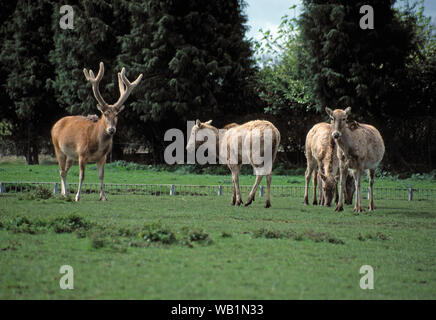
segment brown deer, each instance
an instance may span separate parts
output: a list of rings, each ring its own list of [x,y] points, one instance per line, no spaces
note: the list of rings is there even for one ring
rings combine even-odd
[[[106,103],[100,93],[99,88],[99,84],[104,74],[104,67],[103,62],[100,62],[99,71],[96,78],[91,70],[82,69],[86,78],[92,85],[92,89],[95,97],[98,103],[97,106],[102,115],[98,120],[93,116],[69,116],[62,118],[55,123],[51,130],[51,135],[57,160],[59,164],[62,183],[61,188],[62,195],[66,196],[66,178],[68,171],[72,165],[73,161],[78,160],[80,169],[79,184],[75,200],[79,202],[81,195],[81,189],[85,174],[85,168],[87,163],[92,162],[96,162],[100,181],[100,200],[107,200],[104,190],[104,166],[106,158],[112,147],[113,134],[115,134],[117,122],[117,116],[124,108],[124,103],[134,88],[142,80],[142,74],[132,83],[126,78],[124,67],[118,75],[118,81],[120,93],[120,97],[116,103],[112,105]]]
[[[240,125],[232,123],[219,130],[211,125],[212,120],[203,123],[198,119],[191,130],[191,134],[186,149],[191,151],[206,142],[195,139],[201,129],[209,129],[215,137],[216,148],[215,157],[220,160],[220,163],[226,163],[232,173],[233,191],[231,205],[238,206],[242,204],[242,200],[239,185],[239,174],[242,164],[244,164],[244,159],[248,159],[253,168],[256,175],[256,179],[247,199],[245,206],[250,205],[255,199],[256,190],[265,174],[267,182],[267,192],[265,208],[271,207],[270,194],[272,175],[272,165],[275,159],[280,141],[280,134],[276,127],[271,123],[267,121],[261,120],[250,121],[244,124]],[[259,156],[265,158],[263,163],[257,163],[255,152],[259,152]],[[264,154],[265,149],[271,151],[271,159],[267,159],[267,155]],[[254,149],[255,141],[259,141],[259,150]],[[269,132],[272,135],[268,136]],[[268,165],[265,163],[269,161]]]
[[[321,122],[313,126],[308,133],[306,137],[305,149],[305,153],[307,161],[307,167],[305,175],[305,192],[303,204],[308,205],[308,195],[309,181],[313,173],[313,204],[317,205],[317,198],[316,193],[317,183],[319,186],[320,200],[319,205],[330,206],[334,196],[336,196],[336,203],[338,199],[337,185],[339,166],[339,160],[337,156],[337,146],[331,134],[331,125],[325,122]],[[347,174],[347,179],[345,197],[345,204],[351,204],[354,191],[354,182],[351,176]]]
[[[369,210],[373,212],[374,208],[373,190],[375,170],[384,156],[385,148],[383,140],[378,130],[371,125],[354,122],[354,128],[350,129],[346,124],[348,116],[351,112],[351,108],[349,107],[344,110],[340,109],[332,110],[328,108],[325,109],[331,120],[331,125],[333,126],[332,135],[338,146],[338,153],[340,173],[340,190],[339,199],[335,211],[343,211],[343,197],[345,186],[345,177],[348,167],[354,176],[356,191],[356,198],[354,211],[359,212],[365,211],[362,206],[361,185],[361,177],[364,170],[367,170],[370,184],[369,196],[370,196]]]

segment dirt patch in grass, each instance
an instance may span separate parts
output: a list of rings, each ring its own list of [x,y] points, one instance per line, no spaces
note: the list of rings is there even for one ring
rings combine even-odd
[[[301,233],[299,233],[293,230],[288,230],[284,231],[278,230],[269,230],[264,228],[260,228],[262,229],[255,230],[252,234],[254,238],[279,239],[290,239],[300,241],[305,239],[309,239],[315,242],[325,242],[335,244],[344,244],[344,241],[328,233],[320,232],[316,232],[312,230],[308,230]]]

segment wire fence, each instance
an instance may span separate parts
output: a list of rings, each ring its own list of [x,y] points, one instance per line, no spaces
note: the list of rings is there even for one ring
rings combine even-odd
[[[120,184],[106,183],[104,186],[106,194],[130,194],[139,195],[162,196],[231,196],[233,187],[229,185],[187,185],[165,184]],[[374,188],[374,199],[377,200],[436,200],[436,189],[389,188]],[[0,194],[4,194],[25,193],[34,191],[39,187],[44,187],[53,191],[54,194],[60,194],[60,183],[48,182],[0,182]],[[270,194],[274,197],[280,197],[303,198],[304,194],[304,186],[284,185],[272,185]],[[82,194],[100,193],[100,183],[87,183],[82,185]],[[67,191],[70,195],[77,193],[78,183],[67,183]],[[243,185],[240,188],[242,193],[250,193],[252,186]],[[262,184],[258,190],[258,196],[263,197],[266,192],[266,188]],[[369,191],[362,189],[362,194],[369,198]],[[313,188],[309,187],[310,192]]]

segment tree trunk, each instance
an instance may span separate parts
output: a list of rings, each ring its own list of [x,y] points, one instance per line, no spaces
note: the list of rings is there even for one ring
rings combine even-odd
[[[37,144],[33,142],[30,145],[30,143],[26,146],[25,155],[26,161],[28,165],[32,165],[39,164],[39,149]]]

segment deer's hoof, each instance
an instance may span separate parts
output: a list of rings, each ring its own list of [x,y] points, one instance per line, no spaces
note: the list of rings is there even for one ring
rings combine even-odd
[[[267,200],[265,206],[265,208],[270,208],[271,206],[271,204],[269,200]]]
[[[341,205],[337,205],[335,209],[335,211],[339,212],[342,211],[343,211],[343,206]]]

